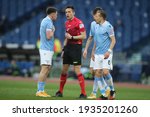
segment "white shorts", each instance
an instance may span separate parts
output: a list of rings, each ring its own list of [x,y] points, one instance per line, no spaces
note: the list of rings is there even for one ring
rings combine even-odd
[[[90,68],[94,68],[94,62],[91,57],[90,64]]]
[[[106,59],[104,59],[104,55],[97,55],[95,54],[94,68],[95,69],[107,69],[112,70],[113,69],[112,60],[112,56],[114,55],[110,54],[110,56]]]
[[[49,51],[40,49],[39,51],[40,55],[40,65],[44,65],[42,64],[47,65],[52,65],[52,59],[54,52],[53,51]]]

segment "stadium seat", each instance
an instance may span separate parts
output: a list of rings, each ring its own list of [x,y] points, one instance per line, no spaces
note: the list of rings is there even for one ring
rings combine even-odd
[[[18,2],[18,14],[17,12],[18,17],[23,15],[25,11],[25,6],[26,5],[22,4],[22,0],[18,0],[17,4]]]
[[[17,19],[17,17],[19,17],[25,15],[26,15],[26,13],[31,11],[36,7],[40,6],[42,3],[46,2],[46,0],[10,0],[12,1],[6,0],[1,0],[0,3],[1,7],[0,8],[0,13],[1,11],[0,16],[1,16],[5,15],[8,19],[9,21],[13,21]]]
[[[140,75],[142,71],[142,68],[141,64],[135,64],[131,66],[132,74],[131,72],[131,77],[132,81],[140,82],[141,78],[140,80],[141,76]]]
[[[8,10],[9,3],[8,5],[9,1],[8,3],[9,0],[3,0],[1,1],[2,5],[1,11],[2,13],[1,14],[2,16],[6,16],[6,18],[9,14],[8,15],[9,11],[9,8]]]
[[[9,8],[10,6],[9,11],[9,19],[10,21],[14,21],[16,19],[17,15],[17,7],[16,6],[17,0],[12,0],[10,1],[10,5]]]
[[[128,0],[83,0],[85,1],[77,0],[72,0],[66,1],[68,0],[62,0],[61,2],[55,5],[61,12],[59,12],[57,21],[54,23],[56,28],[55,37],[60,39],[62,43],[64,39],[64,24],[66,20],[65,15],[62,11],[63,11],[65,6],[70,5],[74,5],[76,12],[76,16],[80,18],[84,23],[86,28],[87,34],[88,35],[89,34],[90,24],[93,20],[93,18],[91,14],[92,10],[97,6],[103,7],[102,8],[106,11],[108,18],[107,18],[113,26],[115,26],[117,21],[118,20],[122,20],[122,29],[118,29],[116,32],[118,40],[116,50],[122,50],[125,48],[130,48],[135,42],[139,42],[142,39],[150,34],[150,29],[149,14],[150,10],[148,5],[150,4],[150,0],[132,0],[134,1]],[[19,34],[14,32],[13,36],[9,32],[4,35],[3,35],[6,40],[2,42],[13,42],[21,44],[26,43],[36,44],[36,41],[39,36],[39,27],[41,19],[45,18],[45,14],[42,10],[41,12],[35,16],[33,16],[30,20],[26,21],[20,26],[19,27]],[[8,20],[13,20],[20,16],[24,15],[28,12],[32,11],[34,8],[39,6],[43,3],[47,1],[45,0],[11,0],[10,2],[7,0],[1,0],[0,2],[1,10],[0,14],[3,15],[8,16]],[[82,4],[77,4],[75,3],[79,2]],[[121,33],[122,37],[118,37]],[[9,38],[12,36],[12,40]],[[11,5],[10,7],[9,9],[9,5]]]

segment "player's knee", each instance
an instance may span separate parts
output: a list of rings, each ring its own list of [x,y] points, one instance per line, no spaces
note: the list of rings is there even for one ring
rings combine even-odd
[[[48,65],[46,66],[42,66],[41,72],[44,74],[45,74],[49,73],[50,69],[50,66]]]
[[[77,75],[81,73],[80,70],[75,70],[75,72]]]
[[[90,71],[90,72],[92,75],[93,77],[95,75],[95,71]]]
[[[69,67],[69,65],[63,65],[63,70],[62,68],[61,74],[67,74]]]
[[[103,70],[103,76],[107,76],[109,74],[109,70]]]
[[[67,74],[67,70],[63,69],[61,73],[62,74]]]
[[[47,66],[47,71],[49,72],[51,67],[49,66]]]
[[[49,72],[50,70],[50,66],[46,66],[45,69],[46,72]]]
[[[95,76],[98,77],[102,77],[103,75],[102,76],[102,71],[97,71],[97,69],[95,72]]]
[[[80,68],[82,67],[78,66],[76,66],[75,65],[74,70],[76,74],[80,74],[81,73]]]
[[[90,72],[94,77],[95,72],[94,72],[93,68],[90,68]]]

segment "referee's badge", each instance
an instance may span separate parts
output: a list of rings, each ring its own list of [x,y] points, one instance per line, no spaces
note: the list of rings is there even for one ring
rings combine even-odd
[[[79,26],[80,28],[84,28],[84,24],[80,24]]]

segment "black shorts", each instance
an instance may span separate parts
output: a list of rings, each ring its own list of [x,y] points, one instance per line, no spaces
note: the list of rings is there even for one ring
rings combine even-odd
[[[63,60],[63,64],[77,65],[81,65],[81,59],[82,49],[82,45],[80,44],[67,44],[69,45],[65,46],[64,51]]]

